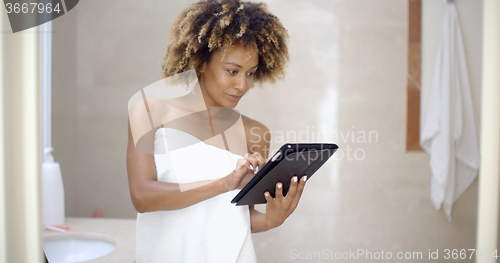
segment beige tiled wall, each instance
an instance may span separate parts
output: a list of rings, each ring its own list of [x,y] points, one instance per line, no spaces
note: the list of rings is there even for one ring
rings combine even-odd
[[[309,182],[296,212],[279,228],[253,235],[259,262],[290,262],[298,252],[321,252],[325,249],[340,252],[365,248],[370,252],[422,252],[425,260],[429,251],[439,249],[441,259],[445,248],[475,248],[477,185],[473,184],[455,204],[452,222],[448,222],[442,211],[436,211],[430,200],[430,170],[426,153],[405,153],[407,41],[407,0],[348,0],[328,1],[268,0],[269,9],[280,18],[290,34],[290,63],[285,81],[252,89],[237,107],[241,112],[269,126],[273,136],[271,148],[275,149],[285,141],[317,141],[319,132],[322,141],[336,142],[342,149]],[[65,186],[67,216],[92,216],[92,209],[103,209],[105,217],[136,217],[129,197],[125,160],[127,136],[127,104],[129,97],[139,89],[159,79],[158,67],[168,36],[168,28],[174,16],[188,1],[105,1],[89,0],[80,2],[74,11],[54,21],[54,84],[53,107],[54,113],[53,136],[56,161],[60,162]],[[330,260],[297,260],[301,262],[321,262]],[[445,260],[435,260],[431,262],[450,262]],[[473,83],[474,90],[480,88]]]

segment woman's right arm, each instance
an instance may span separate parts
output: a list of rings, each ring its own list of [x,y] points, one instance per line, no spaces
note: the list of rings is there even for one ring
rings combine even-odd
[[[246,184],[253,175],[250,168],[250,163],[256,163],[251,156],[239,160],[237,166],[238,168],[230,174],[223,178],[186,191],[180,191],[180,186],[176,183],[161,182],[157,180],[157,173],[153,154],[148,154],[138,151],[135,146],[129,121],[128,131],[127,166],[130,195],[135,208],[139,213],[168,210],[174,210],[184,208],[234,189],[240,188]]]

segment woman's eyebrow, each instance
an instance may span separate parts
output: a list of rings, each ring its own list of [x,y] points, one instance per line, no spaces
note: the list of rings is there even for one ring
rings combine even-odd
[[[232,62],[228,62],[224,64],[230,64],[236,66],[240,68],[242,68],[242,66],[236,63]],[[257,67],[259,65],[255,65],[255,66],[250,69],[252,69]]]

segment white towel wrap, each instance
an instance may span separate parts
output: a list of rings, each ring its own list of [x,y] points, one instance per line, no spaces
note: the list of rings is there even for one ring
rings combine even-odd
[[[234,263],[252,263],[257,262],[251,236],[249,211],[248,206],[236,206],[230,202],[239,190],[235,190],[222,194],[188,207],[179,210],[138,213],[137,220],[137,231],[136,258],[138,263],[174,262],[185,263]],[[158,181],[177,183],[186,183],[207,180],[218,179],[225,176],[234,170],[237,159],[242,157],[199,141],[199,142],[183,148],[171,151],[166,154],[154,154],[155,163],[157,171]],[[197,139],[190,135],[173,129],[161,128],[155,132],[155,147],[163,147],[167,135],[188,140]]]

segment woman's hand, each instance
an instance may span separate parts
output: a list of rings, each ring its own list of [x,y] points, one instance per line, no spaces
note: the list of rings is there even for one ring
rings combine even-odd
[[[289,189],[285,197],[283,195],[283,188],[281,182],[277,183],[275,193],[275,198],[272,198],[268,191],[264,193],[265,197],[267,201],[266,208],[266,221],[269,228],[273,228],[281,225],[290,215],[296,208],[303,191],[307,177],[308,176],[303,176],[298,183],[298,176],[292,177]]]
[[[243,158],[238,160],[236,165],[236,169],[230,174],[223,178],[228,190],[229,191],[237,189],[242,189],[265,164],[266,160],[257,152],[251,154],[246,154]]]

